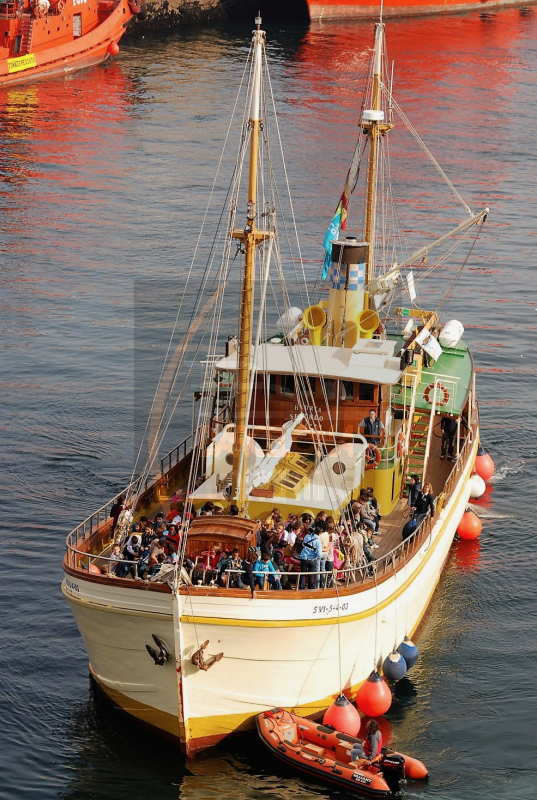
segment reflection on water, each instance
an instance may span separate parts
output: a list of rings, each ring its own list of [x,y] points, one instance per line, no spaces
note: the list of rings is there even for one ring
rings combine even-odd
[[[159,289],[160,331],[175,318],[174,304],[213,176],[250,33],[249,23],[191,30],[124,43],[117,61],[67,78],[0,92],[0,202],[2,391],[0,504],[5,522],[0,541],[4,575],[0,591],[7,631],[0,641],[3,769],[0,798],[231,798],[337,798],[337,793],[295,776],[271,758],[251,735],[188,763],[173,748],[120,718],[88,685],[86,655],[59,588],[65,532],[123,484],[131,466],[133,445],[133,364],[138,320],[133,313],[134,286],[174,286],[169,294]],[[430,784],[404,788],[404,795],[445,799],[534,798],[533,720],[537,712],[532,680],[535,651],[534,577],[537,561],[532,542],[536,423],[528,403],[535,389],[535,232],[533,208],[536,141],[535,16],[516,9],[494,14],[390,21],[387,40],[402,104],[473,207],[491,203],[491,219],[447,312],[463,320],[476,357],[483,437],[496,462],[499,478],[476,505],[488,516],[480,541],[456,544],[418,638],[421,659],[395,691],[395,702],[386,717],[394,747],[419,755],[432,771]],[[355,137],[364,60],[371,45],[371,26],[362,22],[269,30],[274,89],[281,109],[281,127],[308,275],[317,276],[324,232],[342,188]],[[436,180],[421,177],[411,164],[395,172],[412,236],[424,231],[423,199],[437,204],[438,223],[454,209],[441,199]],[[409,153],[394,135],[394,156]],[[231,331],[237,322],[229,305],[226,323]]]

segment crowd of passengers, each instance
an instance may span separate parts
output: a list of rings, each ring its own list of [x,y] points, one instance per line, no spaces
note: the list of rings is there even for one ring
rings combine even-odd
[[[350,503],[339,521],[321,510],[315,518],[307,511],[298,516],[292,513],[284,520],[278,508],[274,508],[267,518],[257,520],[255,547],[251,545],[245,558],[241,558],[239,549],[222,551],[218,547],[197,557],[188,554],[188,539],[183,553],[181,528],[185,514],[183,502],[172,498],[168,515],[160,511],[152,521],[144,516],[132,525],[131,535],[123,546],[115,544],[112,549],[109,565],[103,567],[102,572],[116,577],[148,580],[159,573],[165,564],[176,564],[180,557],[194,585],[209,584],[231,588],[249,589],[253,597],[257,589],[281,590],[287,588],[310,589],[331,588],[343,567],[371,570],[370,563],[375,560],[374,550],[379,548],[381,514],[372,487],[361,491],[359,498]],[[426,483],[422,489],[417,476],[412,476],[409,503],[414,529],[427,514],[434,515],[434,504],[431,487]],[[198,515],[224,515],[224,508],[218,504],[209,501],[199,510]],[[124,499],[120,498],[112,512],[114,530]],[[232,503],[225,513],[237,516],[240,510]],[[184,526],[185,531],[197,512],[192,509]],[[292,573],[302,573],[299,578]]]

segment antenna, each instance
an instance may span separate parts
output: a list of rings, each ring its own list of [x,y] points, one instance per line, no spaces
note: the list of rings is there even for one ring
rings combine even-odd
[[[383,19],[383,4],[384,0],[381,0],[380,5],[380,11],[379,18],[379,22],[382,23]]]
[[[261,30],[260,29],[262,22],[261,13],[262,12],[258,11],[258,15],[255,18],[255,25],[257,26],[257,30]]]

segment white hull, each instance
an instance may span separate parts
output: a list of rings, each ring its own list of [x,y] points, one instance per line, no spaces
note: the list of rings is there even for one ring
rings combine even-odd
[[[437,519],[428,542],[424,542],[407,565],[375,588],[330,598],[320,591],[313,599],[285,599],[278,593],[266,592],[253,601],[245,591],[244,597],[179,596],[181,621],[174,630],[174,612],[171,594],[97,584],[67,575],[62,586],[88,651],[92,672],[99,684],[124,710],[175,737],[190,751],[212,744],[233,732],[252,726],[254,714],[277,705],[312,714],[325,708],[339,691],[338,604],[341,640],[341,670],[343,686],[351,695],[368,676],[380,657],[384,658],[406,634],[411,635],[423,617],[440,576],[457,527],[468,502],[470,489],[468,481],[474,462],[476,443],[449,501]],[[153,633],[165,641],[172,653],[181,649],[178,664],[172,658],[162,667],[154,665],[146,650]],[[192,654],[207,638],[210,643],[205,653],[209,657],[222,651],[225,657],[205,673],[190,663]]]

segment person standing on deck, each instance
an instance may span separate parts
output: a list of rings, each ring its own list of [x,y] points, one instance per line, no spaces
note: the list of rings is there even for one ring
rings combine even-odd
[[[452,462],[457,460],[454,457],[454,449],[457,432],[457,421],[451,413],[447,416],[442,417],[441,424],[442,437],[441,452],[440,459],[450,458]]]
[[[418,494],[415,505],[415,510],[417,526],[418,528],[425,518],[430,514],[431,519],[433,519],[435,511],[434,504],[434,497],[432,491],[432,485],[429,483],[425,483],[422,489]]]
[[[418,475],[414,474],[410,476],[410,484],[408,498],[408,505],[411,512],[415,513],[416,501],[421,489],[421,483]]]
[[[377,417],[375,409],[371,409],[368,416],[361,421],[358,427],[363,430],[364,435],[367,441],[368,445],[373,445],[378,447],[384,436],[384,426],[381,420]]]
[[[301,570],[302,573],[318,573],[314,575],[308,575],[308,589],[319,588],[320,582],[319,570],[322,553],[322,546],[316,529],[312,528],[304,537],[300,554]],[[306,576],[303,574],[300,578],[300,589],[306,588]]]

